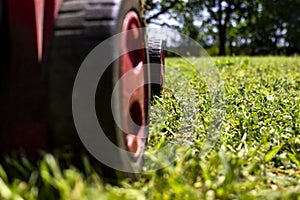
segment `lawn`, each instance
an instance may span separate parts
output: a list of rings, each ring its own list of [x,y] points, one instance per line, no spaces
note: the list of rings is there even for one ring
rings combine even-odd
[[[207,58],[189,59],[168,58],[166,62],[166,87],[161,97],[155,97],[152,102],[150,134],[147,149],[145,153],[145,173],[139,175],[138,181],[132,182],[128,180],[120,181],[118,185],[114,185],[104,182],[93,170],[86,156],[82,156],[83,170],[78,170],[69,161],[72,153],[42,154],[41,159],[37,161],[33,161],[20,154],[7,157],[0,167],[0,199],[66,199],[250,199],[300,199],[300,57],[220,57],[211,59]]]

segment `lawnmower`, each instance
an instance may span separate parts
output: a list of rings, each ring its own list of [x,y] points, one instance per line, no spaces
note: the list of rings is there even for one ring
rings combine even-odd
[[[146,26],[144,22],[144,2],[140,0],[28,0],[24,1],[16,0],[0,0],[0,121],[0,150],[2,154],[22,149],[29,154],[34,154],[41,150],[51,151],[55,148],[63,146],[71,146],[75,151],[85,149],[78,136],[72,114],[72,92],[77,73],[82,63],[90,52],[98,45],[115,34],[123,33],[120,40],[116,41],[108,53],[125,52],[106,69],[98,84],[95,99],[95,109],[99,122],[107,137],[118,147],[131,153],[130,164],[135,168],[142,168],[142,155],[147,142],[149,117],[149,104],[151,95],[158,95],[162,89],[164,73],[164,44],[160,39],[149,38],[142,28]],[[112,93],[118,79],[129,71],[139,66],[140,70],[135,74],[135,78],[122,83],[119,98],[111,101]],[[124,133],[118,126],[114,119],[110,106],[116,106],[119,110],[121,122],[125,127],[128,121],[132,120],[139,125],[139,129],[127,127],[130,131]],[[131,96],[128,105],[124,103],[123,96],[128,86],[136,84],[136,80],[144,82],[144,86],[137,88]],[[160,81],[159,84],[147,84],[158,75]],[[160,69],[151,69],[151,62],[162,65]],[[130,45],[136,45],[137,50],[126,52]],[[104,172],[106,167],[111,171],[116,171],[100,163]],[[130,115],[121,114],[128,110]],[[103,67],[100,62],[98,67]]]

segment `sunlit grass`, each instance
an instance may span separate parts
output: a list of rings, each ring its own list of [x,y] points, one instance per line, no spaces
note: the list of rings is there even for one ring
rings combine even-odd
[[[138,181],[132,182],[125,180],[121,181],[118,186],[105,183],[94,171],[87,158],[82,155],[83,170],[76,169],[64,156],[44,154],[37,161],[30,160],[21,155],[7,157],[0,167],[0,199],[142,199],[300,199],[300,68],[300,58],[296,57],[292,58],[280,57],[244,58],[223,57],[225,58],[213,58],[212,62],[218,70],[223,83],[222,93],[223,113],[219,119],[222,123],[217,138],[212,147],[204,153],[203,146],[207,140],[215,102],[206,84],[206,77],[197,72],[197,68],[210,63],[203,63],[200,59],[195,61],[196,65],[192,66],[187,62],[177,58],[167,59],[166,88],[161,97],[154,98],[151,114],[151,125],[149,141],[146,156],[154,159],[153,162],[166,162],[155,158],[156,153],[171,142],[178,142],[183,145],[174,152],[169,152],[181,156],[167,167],[154,171],[141,174]],[[185,93],[178,92],[175,88],[184,88]],[[146,168],[152,165],[147,163]]]

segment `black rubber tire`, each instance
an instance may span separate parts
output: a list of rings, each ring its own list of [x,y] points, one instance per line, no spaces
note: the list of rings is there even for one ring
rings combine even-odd
[[[82,1],[72,0],[65,0],[62,5],[55,23],[53,35],[46,64],[48,80],[49,102],[49,126],[50,136],[49,140],[52,147],[67,145],[71,145],[77,151],[82,151],[84,148],[77,134],[73,120],[72,113],[72,90],[76,74],[82,62],[91,50],[102,41],[120,31],[122,26],[122,20],[128,11],[134,11],[141,14],[141,4],[139,0],[121,0],[117,1],[107,0],[86,0]],[[119,64],[116,60],[106,71],[99,82],[96,95],[96,110],[99,122],[104,132],[107,133],[108,138],[119,147],[125,148],[123,134],[118,128],[113,118],[111,109],[111,96],[115,83],[115,77],[119,75]],[[97,169],[101,168],[102,176],[115,178],[119,175],[134,178],[134,174],[121,173],[114,170],[99,163],[95,159],[93,162]],[[142,165],[142,159],[132,160],[132,167],[141,169]],[[116,44],[112,54],[121,47]],[[103,116],[103,112],[105,117],[99,117],[99,113]],[[150,95],[148,90],[147,99]]]
[[[162,89],[163,91],[164,79],[165,66],[164,61],[164,55],[165,45],[164,41],[158,38],[150,38],[148,39],[148,43],[149,59],[150,63],[151,85],[151,96],[155,95],[160,96]],[[158,67],[160,64],[160,68]]]
[[[0,30],[1,28],[2,22],[3,8],[3,1],[0,1]]]
[[[112,16],[113,10],[116,9],[116,5],[112,4],[101,6],[103,4],[98,1],[98,4],[91,4],[98,7],[94,11],[93,6],[88,8],[89,2],[96,2],[91,0],[80,1],[74,0],[65,0],[62,5],[54,25],[53,35],[49,47],[46,65],[48,80],[49,110],[49,125],[51,136],[50,140],[53,144],[59,146],[71,143],[72,146],[76,146],[76,144],[81,144],[77,136],[75,127],[73,123],[72,110],[72,91],[75,78],[78,70],[82,62],[91,50],[102,41],[113,34],[114,24],[117,19],[117,16]],[[96,16],[91,13],[106,13],[104,14]]]

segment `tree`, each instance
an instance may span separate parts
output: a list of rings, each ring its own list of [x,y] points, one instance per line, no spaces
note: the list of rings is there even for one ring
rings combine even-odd
[[[290,54],[300,52],[300,12],[299,14],[300,8],[300,0],[287,0],[283,1],[277,0],[270,1],[266,0],[261,0],[262,10],[262,14],[260,19],[266,28],[266,25],[270,30],[270,36],[273,42],[273,46],[277,47],[280,46],[285,48],[287,52],[285,53]]]
[[[241,0],[159,0],[153,1],[147,0],[151,13],[147,19],[148,23],[154,23],[162,25],[175,27],[185,34],[198,41],[205,47],[209,47],[214,45],[218,45],[219,55],[226,55],[228,46],[231,54],[238,54],[243,53],[248,54],[259,53],[265,50],[269,53],[278,54],[284,51],[288,54],[296,53],[300,53],[300,0]],[[167,22],[160,22],[157,20],[162,15],[168,16],[168,19],[176,19],[178,25],[170,24]]]
[[[162,15],[169,13],[176,7],[180,7],[184,5],[184,1],[182,0],[164,0],[166,1],[160,0],[146,0],[145,2],[146,6],[146,10],[151,12],[146,18],[146,23],[156,23],[155,20],[159,18]],[[160,25],[169,25],[166,23],[157,23]]]
[[[235,31],[232,32],[233,29],[237,30],[240,23],[246,19],[253,11],[254,6],[257,2],[254,0],[201,0],[203,1],[190,0],[187,5],[194,8],[199,8],[194,10],[194,14],[202,18],[203,22],[205,26],[209,24],[214,26],[212,28],[217,30],[216,32],[218,39],[219,55],[226,55],[226,48],[229,39],[229,46],[232,46],[232,41],[236,35],[232,35]],[[208,14],[206,17],[202,15],[206,12]],[[228,35],[229,31],[231,34],[231,36]]]

